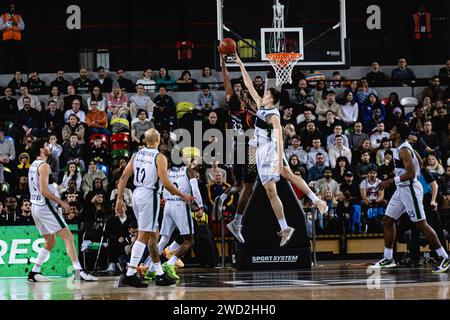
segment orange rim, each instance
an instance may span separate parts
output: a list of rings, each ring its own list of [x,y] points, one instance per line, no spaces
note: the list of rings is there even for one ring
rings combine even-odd
[[[287,66],[294,61],[299,60],[302,56],[302,54],[298,53],[271,53],[266,55],[268,59],[274,62],[278,65],[282,67],[286,67]]]

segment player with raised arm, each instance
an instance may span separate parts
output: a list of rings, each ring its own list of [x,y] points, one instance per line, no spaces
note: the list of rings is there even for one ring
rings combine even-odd
[[[236,51],[236,62],[240,67],[244,82],[256,104],[258,110],[256,116],[255,128],[256,152],[256,158],[257,170],[261,181],[266,191],[280,226],[281,230],[279,234],[282,238],[280,246],[284,246],[290,239],[295,230],[288,226],[284,216],[284,211],[283,206],[277,194],[276,183],[280,179],[280,175],[290,182],[297,186],[303,193],[307,195],[322,213],[328,210],[326,203],[317,197],[302,178],[293,174],[284,157],[282,130],[279,111],[277,107],[280,97],[280,92],[273,88],[269,88],[262,99],[254,89],[252,81]]]
[[[155,284],[161,286],[166,286],[176,284],[174,280],[164,273],[161,264],[157,247],[158,235],[157,230],[160,205],[160,195],[161,184],[170,193],[188,203],[194,200],[193,196],[186,194],[182,192],[170,182],[167,172],[168,165],[167,158],[159,152],[158,148],[160,143],[160,135],[158,131],[154,129],[149,129],[144,134],[146,146],[139,150],[131,159],[124,170],[118,184],[117,198],[115,212],[122,212],[125,210],[124,195],[124,189],[130,177],[134,175],[134,184],[136,188],[133,193],[132,200],[133,209],[138,225],[138,238],[134,244],[132,249],[130,261],[126,274],[121,278],[121,283],[135,287],[148,287],[136,274],[138,265],[146,247],[148,244],[151,257],[155,267]]]
[[[426,236],[432,249],[435,249],[440,258],[437,264],[433,269],[433,273],[441,273],[447,271],[450,265],[447,252],[442,246],[435,232],[427,223],[423,205],[423,189],[421,184],[418,179],[420,172],[420,162],[415,151],[407,140],[410,134],[410,127],[405,123],[398,123],[390,130],[390,137],[395,147],[393,161],[394,159],[395,177],[382,181],[377,188],[384,189],[395,183],[396,189],[388,204],[384,218],[384,239],[385,245],[383,258],[370,267],[375,269],[390,268],[397,267],[393,257],[393,246],[395,239],[396,230],[395,221],[405,212],[418,229]]]
[[[32,217],[38,230],[45,240],[44,246],[40,249],[35,263],[28,275],[28,281],[33,282],[49,282],[50,280],[41,274],[41,267],[49,258],[56,241],[55,233],[64,241],[67,253],[72,262],[75,272],[76,278],[86,281],[97,281],[96,277],[90,275],[83,271],[79,261],[76,247],[74,243],[74,238],[63,217],[56,207],[58,205],[68,213],[70,207],[68,203],[63,201],[56,196],[57,191],[51,183],[51,169],[47,161],[51,153],[48,143],[42,139],[38,139],[32,142],[31,149],[37,158],[30,166],[28,174]]]

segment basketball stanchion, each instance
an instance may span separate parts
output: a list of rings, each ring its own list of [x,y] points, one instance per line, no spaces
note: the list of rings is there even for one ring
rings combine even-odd
[[[318,208],[314,207],[311,212],[312,216],[312,236],[313,262],[313,266],[315,267],[317,266],[316,247],[316,236],[315,225],[316,221],[317,209]]]

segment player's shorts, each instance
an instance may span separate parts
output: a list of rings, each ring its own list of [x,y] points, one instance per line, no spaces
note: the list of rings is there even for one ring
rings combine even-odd
[[[31,209],[31,213],[36,226],[39,231],[41,235],[47,235],[54,234],[60,231],[67,226],[67,225],[62,215],[56,207],[51,202],[47,200],[45,205],[40,205],[32,204]]]
[[[141,187],[137,187],[133,192],[132,199],[132,205],[133,209],[138,225],[138,230],[148,232],[156,232],[158,227],[158,220],[160,209],[160,202],[158,190],[150,189]]]
[[[258,146],[256,153],[256,162],[258,174],[262,185],[264,185],[271,181],[279,182],[280,178],[278,162],[278,153],[276,143],[270,142],[263,145]],[[285,159],[283,154],[283,164],[287,166],[287,162]]]
[[[172,199],[167,199],[164,207],[164,211],[160,235],[162,235],[170,237],[174,231],[175,227],[177,227],[181,235],[187,235],[194,234],[194,224],[191,212],[189,205],[180,199],[174,198]]]
[[[257,169],[255,160],[255,156],[254,152],[251,152],[248,144],[245,144],[245,164],[235,164],[233,167],[234,174],[236,179],[236,181],[246,183],[253,183],[256,181],[257,173]],[[236,149],[235,152],[236,154]]]
[[[417,222],[425,219],[426,217],[424,212],[423,201],[423,188],[419,181],[415,181],[412,185],[404,186],[398,186],[395,192],[391,198],[388,204],[385,214],[390,217],[396,220],[405,212],[406,212],[412,222]]]

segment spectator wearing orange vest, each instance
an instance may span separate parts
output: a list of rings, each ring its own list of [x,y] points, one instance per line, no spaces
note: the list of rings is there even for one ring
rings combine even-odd
[[[429,42],[432,37],[431,22],[431,13],[425,11],[425,7],[422,3],[419,7],[418,12],[414,13],[412,16],[414,24],[414,37],[416,41],[417,47],[416,51],[418,64],[425,64],[429,63],[430,53]]]
[[[0,31],[3,31],[2,37],[3,49],[4,47],[3,56],[3,60],[4,68],[3,68],[6,73],[11,73],[17,70],[21,69],[21,57],[20,59],[21,52],[20,47],[22,40],[22,31],[24,30],[25,26],[24,22],[21,16],[15,13],[15,4],[10,4],[8,12],[1,15],[0,18]]]

